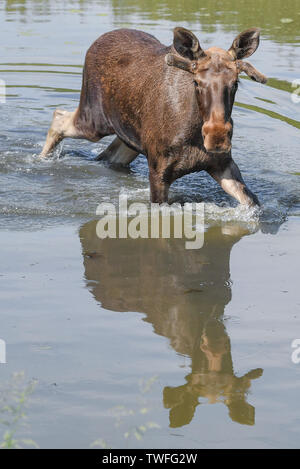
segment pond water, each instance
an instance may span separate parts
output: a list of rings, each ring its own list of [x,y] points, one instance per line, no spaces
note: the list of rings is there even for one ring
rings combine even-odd
[[[300,337],[299,259],[300,211],[300,108],[293,83],[300,78],[300,0],[218,1],[109,1],[3,0],[0,5],[1,56],[0,79],[6,81],[7,103],[0,102],[0,231],[1,253],[0,280],[0,338],[6,342],[7,364],[0,364],[0,391],[13,372],[24,371],[27,380],[36,379],[37,383],[27,411],[29,427],[17,429],[16,438],[30,437],[41,447],[90,447],[94,442],[116,448],[299,447],[300,415],[300,364],[293,363],[291,342]],[[84,141],[65,140],[52,159],[42,162],[35,157],[40,153],[55,108],[76,109],[80,94],[82,67],[86,50],[99,35],[114,28],[127,27],[141,29],[153,34],[165,44],[172,43],[172,28],[179,25],[189,28],[198,36],[203,47],[215,45],[228,48],[239,31],[255,26],[262,28],[261,44],[250,62],[269,78],[268,85],[260,85],[242,77],[233,113],[234,124],[233,154],[251,190],[257,194],[262,204],[260,218],[237,206],[208,175],[200,173],[183,177],[171,187],[169,199],[182,202],[203,201],[206,215],[205,243],[201,250],[186,250],[182,240],[100,240],[96,235],[96,207],[103,201],[117,202],[120,191],[133,201],[149,202],[148,170],[145,157],[140,155],[128,169],[117,170],[93,159],[113,138],[108,137],[95,144]]]

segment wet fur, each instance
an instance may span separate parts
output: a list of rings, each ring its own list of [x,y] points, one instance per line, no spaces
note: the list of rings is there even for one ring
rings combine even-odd
[[[186,61],[191,70],[196,69],[185,59],[181,60],[181,66],[176,66],[178,55],[173,45],[169,47],[163,45],[152,35],[136,30],[122,29],[106,33],[95,41],[86,53],[81,94],[78,110],[74,112],[72,125],[65,125],[61,122],[61,132],[53,132],[52,125],[42,155],[45,156],[63,137],[84,138],[95,142],[108,135],[116,134],[117,138],[98,158],[123,164],[129,164],[140,152],[148,158],[151,195],[152,202],[165,202],[168,198],[168,191],[172,182],[186,174],[197,171],[205,170],[215,178],[226,191],[243,203],[253,204],[258,201],[246,187],[238,171],[231,172],[233,162],[230,151],[232,132],[232,119],[224,114],[231,114],[231,109],[209,115],[208,107],[214,96],[209,97],[202,103],[195,87],[195,76],[184,69],[183,62]],[[228,61],[228,68],[232,67],[233,57],[222,49],[212,48],[204,60],[214,59],[217,67]],[[202,59],[197,62],[197,67],[203,67],[203,52],[197,45],[197,38],[192,44],[196,52],[188,52]],[[228,150],[215,153],[206,150],[203,137],[213,147],[227,145]],[[177,28],[178,34],[174,40],[175,45],[182,40],[185,34],[184,28]],[[242,190],[244,197],[237,193],[235,181],[238,181],[238,192]],[[227,184],[222,184],[222,174],[226,175]],[[167,57],[174,61],[175,67],[168,64]],[[232,179],[235,187],[230,187]],[[205,124],[208,129],[205,135]],[[206,123],[203,122],[207,113]]]

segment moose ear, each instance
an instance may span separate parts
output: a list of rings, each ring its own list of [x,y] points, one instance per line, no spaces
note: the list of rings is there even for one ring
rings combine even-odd
[[[242,59],[251,56],[256,50],[258,48],[260,35],[260,29],[256,28],[251,28],[239,34],[234,40],[231,47],[230,46],[229,52],[234,59]]]
[[[176,27],[174,30],[174,34],[173,45],[177,53],[186,59],[195,60],[205,55],[204,51],[201,48],[198,40],[196,36],[190,31],[184,28],[180,27]]]

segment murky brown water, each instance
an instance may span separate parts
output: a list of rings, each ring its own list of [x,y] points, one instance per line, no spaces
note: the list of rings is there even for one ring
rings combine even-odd
[[[42,447],[88,447],[99,438],[109,447],[185,448],[230,447],[299,447],[300,413],[298,398],[300,386],[300,366],[292,362],[292,341],[300,336],[298,277],[299,264],[300,204],[299,189],[300,105],[291,100],[292,82],[299,78],[300,1],[245,1],[201,2],[149,1],[2,1],[0,8],[1,54],[0,79],[5,80],[8,94],[6,104],[1,104],[0,139],[0,230],[1,256],[0,279],[1,322],[0,337],[7,343],[7,365],[0,364],[0,379],[2,383],[15,371],[24,370],[26,378],[39,380],[27,412],[30,428],[18,430],[17,436],[29,436]],[[241,209],[205,175],[195,174],[176,181],[170,192],[171,199],[183,202],[204,200],[206,216],[205,244],[201,250],[186,250],[182,239],[136,240],[99,240],[96,235],[95,207],[102,201],[117,201],[121,190],[132,201],[145,202],[150,197],[146,161],[141,155],[128,170],[118,171],[92,160],[111,138],[96,144],[67,140],[54,159],[41,163],[34,158],[40,152],[54,108],[74,109],[78,103],[84,54],[93,40],[105,31],[123,26],[138,28],[153,33],[166,44],[171,43],[173,26],[180,25],[193,29],[204,45],[229,46],[238,32],[252,26],[262,27],[262,45],[250,61],[271,78],[267,87],[242,79],[233,115],[235,123],[234,155],[251,189],[256,192],[263,204],[259,221],[251,212]]]

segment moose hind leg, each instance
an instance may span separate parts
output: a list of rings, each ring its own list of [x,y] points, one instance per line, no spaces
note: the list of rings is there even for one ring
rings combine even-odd
[[[40,155],[42,157],[46,157],[65,137],[78,138],[83,138],[80,133],[76,128],[74,122],[77,111],[77,108],[75,111],[71,112],[64,110],[58,109],[54,111],[53,118],[43,149]]]
[[[130,148],[117,137],[116,137],[110,145],[103,151],[97,156],[96,160],[107,161],[112,164],[121,165],[127,166],[137,157],[139,153],[134,150]]]

